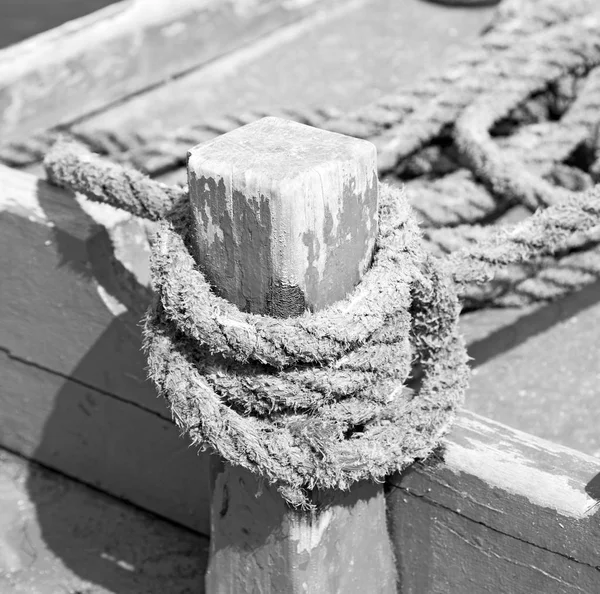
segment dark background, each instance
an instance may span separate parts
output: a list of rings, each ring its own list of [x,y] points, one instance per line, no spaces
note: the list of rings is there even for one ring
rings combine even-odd
[[[41,32],[48,30],[68,21],[85,15],[108,5],[118,2],[120,0],[0,0],[0,48],[5,47]]]

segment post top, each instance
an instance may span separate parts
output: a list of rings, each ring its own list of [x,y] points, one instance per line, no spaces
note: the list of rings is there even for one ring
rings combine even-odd
[[[218,294],[246,311],[277,316],[299,315],[307,309],[314,310],[341,299],[360,281],[372,258],[377,227],[377,194],[376,149],[371,143],[274,117],[268,117],[195,147],[188,154],[188,178],[196,260]]]
[[[376,162],[376,150],[374,145],[367,141],[320,129],[276,117],[266,117],[216,138],[208,142],[197,145],[188,151],[188,168],[193,171],[205,170],[210,163],[225,164],[234,171],[251,171],[258,176],[262,173],[272,181],[293,177],[332,162]]]

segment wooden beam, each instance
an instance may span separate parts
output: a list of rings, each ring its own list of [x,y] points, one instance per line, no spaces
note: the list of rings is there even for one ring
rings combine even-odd
[[[127,0],[115,4],[0,51],[0,135],[3,143],[19,141],[36,131],[73,121],[140,91],[159,84],[314,12],[342,0],[315,1],[257,0]]]
[[[199,532],[209,534],[208,454],[199,454],[182,438],[163,399],[159,399],[151,383],[146,380],[145,359],[140,351],[141,339],[140,319],[149,300],[146,234],[139,221],[102,205],[96,205],[27,174],[0,166],[0,269],[2,296],[0,300],[0,446],[4,447]]]
[[[600,497],[600,459],[536,438],[468,412],[462,412],[439,454],[428,461],[417,464],[389,481],[388,515],[392,532],[402,593],[426,594],[456,591],[467,594],[484,592],[567,593],[600,591],[600,536],[596,504]]]
[[[375,147],[367,142],[275,118],[266,118],[191,149],[188,162],[190,195],[198,261],[216,291],[245,311],[287,317],[318,309],[343,298],[354,288],[371,262],[377,228],[377,184]],[[355,485],[348,493],[314,491],[311,497],[317,509],[307,512],[290,509],[273,485],[263,484],[264,479],[238,467],[226,463],[216,468],[211,513],[211,550],[206,582],[208,594],[231,594],[242,591],[265,592],[395,592],[394,566],[385,523],[385,502],[382,486],[366,482]]]
[[[2,509],[0,516],[0,591],[4,594],[66,594],[117,593],[126,594],[200,593],[208,554],[208,539],[144,512],[116,499],[34,464],[29,463],[0,449],[0,477]],[[159,561],[156,552],[161,551]]]
[[[209,456],[198,454],[172,421],[103,392],[14,358],[0,349],[0,373],[2,388],[0,392],[0,446],[44,465],[118,498],[205,535],[209,533],[208,512],[210,497],[208,474]]]

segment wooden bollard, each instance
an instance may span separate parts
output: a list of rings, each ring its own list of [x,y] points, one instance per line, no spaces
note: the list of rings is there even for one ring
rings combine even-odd
[[[188,172],[197,261],[216,292],[245,311],[279,317],[297,316],[307,310],[315,311],[345,297],[359,281],[371,262],[377,230],[376,148],[368,142],[271,117],[245,126],[189,151]],[[225,463],[215,465],[211,520],[211,541],[206,583],[207,594],[271,593],[391,593],[396,591],[395,565],[387,531],[383,487],[365,480],[346,492],[315,490],[311,495],[317,509],[307,512],[291,509],[273,487],[246,470]]]

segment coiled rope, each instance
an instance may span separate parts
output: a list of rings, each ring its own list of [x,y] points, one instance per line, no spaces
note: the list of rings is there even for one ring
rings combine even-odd
[[[345,117],[321,117],[320,127],[371,138],[382,148],[380,170],[396,185],[380,184],[380,232],[373,266],[351,296],[320,312],[284,320],[246,314],[213,294],[190,254],[186,190],[155,183],[140,173],[107,161],[71,144],[56,144],[44,163],[50,180],[159,223],[152,249],[151,270],[155,298],[145,320],[144,340],[151,377],[170,403],[176,421],[200,445],[214,449],[227,459],[276,482],[286,500],[295,505],[308,505],[307,488],[347,488],[354,480],[379,479],[430,453],[449,426],[467,384],[466,350],[457,329],[461,301],[469,307],[492,303],[511,304],[561,295],[598,277],[600,249],[600,189],[581,190],[596,182],[598,105],[594,99],[600,79],[600,20],[593,1],[563,2],[540,0],[530,3],[510,2],[500,6],[496,21],[477,46],[467,51],[446,73]],[[472,225],[495,220],[516,203],[533,214],[516,225]],[[195,143],[198,130],[178,131],[165,155],[182,161],[181,142]],[[586,154],[587,172],[568,162],[578,150]],[[135,150],[130,145],[118,155],[127,163]],[[404,188],[397,181],[418,173]]]
[[[501,228],[481,240],[441,261],[426,252],[417,223],[401,190],[381,184],[380,227],[374,264],[349,298],[317,313],[286,320],[244,313],[214,294],[190,254],[186,191],[162,185],[117,165],[108,164],[72,145],[56,145],[45,160],[49,180],[150,219],[166,218],[160,225],[152,248],[151,273],[155,298],[146,318],[144,340],[152,379],[169,401],[175,418],[196,443],[211,447],[232,463],[244,466],[279,484],[282,495],[293,505],[307,505],[306,488],[345,488],[360,478],[379,479],[427,454],[447,430],[467,383],[466,351],[458,332],[459,305],[455,287],[487,281],[497,267],[564,249],[576,234],[582,240],[597,232],[600,221],[600,193],[596,189],[538,212],[512,229]]]

